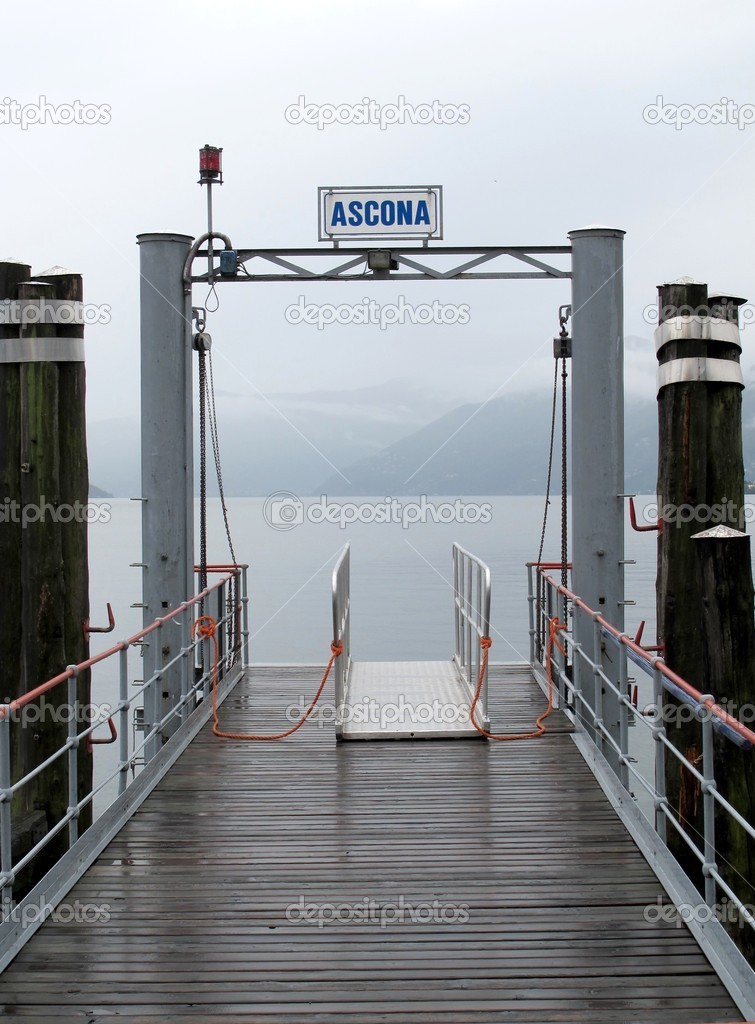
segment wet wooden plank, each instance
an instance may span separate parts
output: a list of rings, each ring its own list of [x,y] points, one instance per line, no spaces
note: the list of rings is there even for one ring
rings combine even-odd
[[[270,744],[217,740],[205,729],[66,899],[67,906],[96,907],[107,920],[47,922],[0,979],[0,1014],[18,1020],[104,1022],[119,1014],[133,1024],[162,1024],[179,1019],[225,1024],[316,1021],[320,1024],[459,1024],[662,1021],[667,1024],[742,1020],[686,928],[646,919],[645,910],[659,899],[662,890],[569,739],[570,723],[556,712],[544,739],[507,743],[431,740],[336,745],[327,700],[322,715],[287,740]],[[319,681],[318,668],[282,666],[255,670],[224,703],[221,717],[235,731],[276,731],[310,695]],[[491,667],[491,715],[495,731],[518,732],[530,727],[545,701],[526,668]]]

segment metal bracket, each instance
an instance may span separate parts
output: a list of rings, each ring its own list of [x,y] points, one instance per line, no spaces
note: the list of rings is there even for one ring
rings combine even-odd
[[[108,601],[107,606],[109,625],[106,627],[91,627],[89,619],[84,620],[82,624],[82,628],[86,641],[88,642],[92,633],[109,633],[113,631],[116,625],[112,608]]]
[[[94,745],[106,745],[114,743],[118,737],[116,726],[111,715],[107,721],[110,731],[110,738],[102,738],[94,739],[91,733],[87,736],[86,748],[88,753],[92,753],[92,749]]]
[[[634,495],[630,494],[625,494],[618,497],[625,497],[629,499],[630,521],[632,528],[637,532],[645,532],[656,531],[660,534],[662,533],[664,520],[659,516],[655,524],[641,526],[638,524],[634,502]]]
[[[641,643],[645,625],[645,620],[641,620],[633,642],[639,646],[643,646],[643,649],[648,652],[658,652],[662,654],[665,650],[665,644],[653,646],[644,646]]]

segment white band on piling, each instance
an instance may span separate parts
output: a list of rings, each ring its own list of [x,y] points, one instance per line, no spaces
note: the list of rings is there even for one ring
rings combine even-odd
[[[671,360],[659,366],[657,372],[657,391],[670,384],[688,382],[717,382],[737,384],[744,387],[744,383],[740,364],[736,361],[703,357],[687,357]]]
[[[85,362],[84,338],[62,337],[49,337],[47,338],[22,338],[0,339],[0,364],[38,362]]]
[[[656,328],[654,334],[657,352],[666,344],[673,341],[692,340],[705,340],[722,342],[735,345],[741,350],[740,335],[738,325],[730,321],[719,318],[705,318],[697,316],[676,316],[665,321]]]

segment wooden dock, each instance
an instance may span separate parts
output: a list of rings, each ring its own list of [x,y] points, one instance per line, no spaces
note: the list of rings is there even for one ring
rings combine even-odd
[[[264,743],[218,740],[206,727],[64,901],[66,905],[107,908],[107,922],[46,922],[0,979],[1,1014],[14,1020],[110,1022],[124,1017],[131,1024],[166,1024],[171,1021],[348,1024],[505,1024],[509,1022],[706,1022],[743,1020],[685,926],[645,920],[643,912],[663,891],[570,739],[568,721],[556,712],[546,738],[510,743],[431,740],[335,744],[333,722],[311,722],[286,742]],[[285,721],[283,709],[314,692],[321,668],[255,668],[237,687],[221,709],[224,726],[237,730],[276,731]],[[531,725],[544,699],[526,667],[492,666],[490,711],[494,731],[515,731]],[[371,906],[372,921],[347,920]]]

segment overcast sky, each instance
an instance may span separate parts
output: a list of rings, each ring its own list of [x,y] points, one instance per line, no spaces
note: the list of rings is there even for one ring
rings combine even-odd
[[[442,184],[445,190],[445,245],[565,244],[568,230],[597,222],[626,229],[626,333],[651,339],[644,313],[661,281],[688,274],[737,294],[755,298],[753,243],[754,128],[741,125],[755,96],[752,48],[755,8],[750,2],[542,2],[535,4],[439,0],[370,3],[236,0],[113,3],[43,1],[3,8],[3,98],[23,104],[90,104],[107,107],[105,124],[2,124],[3,227],[0,254],[30,262],[37,273],[57,263],[84,274],[86,302],[111,306],[112,322],[88,329],[89,422],[137,411],[139,345],[137,232],[170,229],[196,235],[205,229],[204,194],[197,182],[197,151],[205,142],[224,147],[225,185],[216,191],[215,227],[229,234],[237,247],[317,245],[317,185]],[[568,282],[337,285],[253,284],[220,288],[220,310],[208,322],[215,343],[217,387],[239,395],[367,386],[401,375],[481,401],[492,393],[551,386],[550,344],[559,304],[569,301]],[[285,309],[302,295],[311,303],[377,301],[465,303],[470,307],[466,324],[405,327],[332,326],[326,330],[286,323]],[[434,102],[468,108],[466,123],[380,126],[290,124],[284,111],[302,95],[315,104]],[[642,113],[661,96],[666,104],[690,104],[698,112],[729,99],[745,112],[737,123],[648,124]],[[654,396],[654,350],[634,344],[628,350],[628,388]],[[755,361],[745,347],[744,370],[750,376]]]

